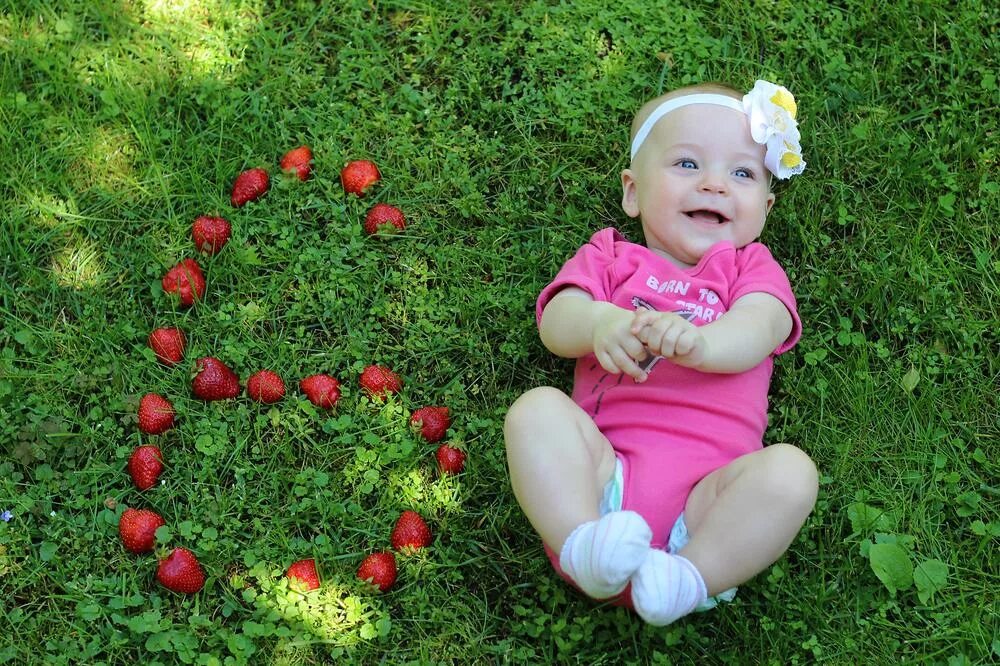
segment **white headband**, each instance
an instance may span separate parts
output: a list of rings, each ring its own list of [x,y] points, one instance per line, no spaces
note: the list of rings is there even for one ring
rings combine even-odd
[[[802,172],[806,164],[802,159],[799,133],[795,119],[796,109],[794,98],[784,87],[759,79],[753,89],[740,100],[726,95],[711,93],[697,93],[671,98],[662,103],[646,118],[632,141],[630,158],[634,160],[644,142],[657,122],[670,112],[689,105],[702,104],[722,106],[745,113],[749,119],[752,138],[755,142],[766,146],[764,166],[780,180]]]
[[[644,141],[652,130],[654,125],[665,115],[682,107],[695,104],[708,104],[726,107],[742,112],[744,111],[742,101],[725,95],[708,93],[700,93],[671,98],[664,102],[653,111],[646,119],[634,137],[631,148],[631,159],[634,159]]]

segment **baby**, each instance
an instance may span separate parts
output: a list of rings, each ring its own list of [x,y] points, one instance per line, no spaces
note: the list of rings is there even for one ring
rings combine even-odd
[[[802,330],[787,275],[758,238],[774,202],[769,177],[787,178],[804,170],[792,94],[780,86],[760,80],[746,96],[724,85],[699,85],[673,91],[644,104],[632,122],[631,165],[621,173],[623,211],[640,219],[646,245],[633,244],[611,227],[598,231],[563,267],[538,298],[536,312],[542,343],[555,355],[576,359],[572,398],[552,387],[533,388],[510,407],[504,429],[513,492],[558,572],[590,597],[630,606],[650,624],[663,625],[732,597],[736,587],[769,566],[786,550],[814,506],[818,486],[815,466],[804,452],[788,444],[761,445],[767,421],[767,396],[774,358],[794,346]]]

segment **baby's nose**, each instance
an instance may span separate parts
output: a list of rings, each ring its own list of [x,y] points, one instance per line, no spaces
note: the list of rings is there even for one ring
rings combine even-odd
[[[717,193],[722,194],[727,192],[725,181],[723,178],[716,177],[712,175],[706,175],[706,176],[701,183],[700,189],[705,192]]]

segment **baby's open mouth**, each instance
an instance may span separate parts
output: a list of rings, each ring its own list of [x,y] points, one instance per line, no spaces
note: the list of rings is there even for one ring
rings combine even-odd
[[[704,209],[700,209],[698,210],[688,211],[684,212],[685,215],[694,220],[709,223],[723,224],[729,220],[725,216],[715,211]]]

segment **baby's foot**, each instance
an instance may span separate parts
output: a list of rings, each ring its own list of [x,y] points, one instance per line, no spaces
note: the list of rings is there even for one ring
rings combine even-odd
[[[699,572],[690,561],[679,555],[669,554],[659,549],[650,549],[646,558],[631,578],[633,606],[642,619],[655,626],[664,626],[690,613],[707,598],[706,586]]]
[[[653,533],[644,519],[634,511],[613,511],[598,520],[585,523],[576,528],[566,540],[560,552],[560,567],[589,596],[596,599],[604,599],[612,597],[623,591],[631,577],[646,558]]]

